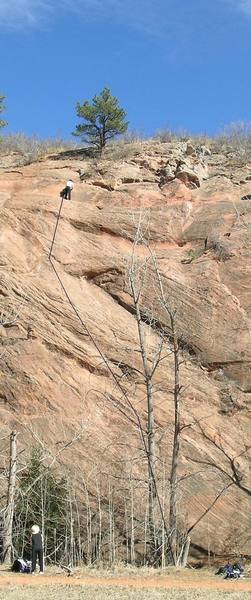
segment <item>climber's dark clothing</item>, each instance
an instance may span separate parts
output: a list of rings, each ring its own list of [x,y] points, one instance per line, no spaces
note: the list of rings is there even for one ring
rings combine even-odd
[[[43,572],[43,546],[41,533],[39,532],[40,533],[32,534],[32,572],[34,572],[36,568],[36,563],[38,557],[39,560],[40,572]]]
[[[71,188],[68,186],[66,186],[64,192],[65,192],[64,199],[69,199],[70,201],[71,197],[71,194],[72,188]]]
[[[60,197],[64,199],[69,199],[70,201],[71,197],[71,193],[72,189],[68,186],[66,186],[60,193]]]

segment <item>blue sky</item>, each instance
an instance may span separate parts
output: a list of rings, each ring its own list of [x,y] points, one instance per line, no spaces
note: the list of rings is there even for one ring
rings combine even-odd
[[[9,120],[8,132],[20,131],[45,137],[50,136],[69,137],[78,121],[75,112],[76,102],[91,98],[105,86],[109,86],[127,112],[131,130],[136,130],[145,135],[151,135],[155,130],[168,127],[212,134],[231,122],[240,120],[251,121],[251,86],[250,69],[251,47],[251,0],[0,0],[0,22],[1,26],[0,49],[0,91],[6,95],[7,110],[5,116]]]

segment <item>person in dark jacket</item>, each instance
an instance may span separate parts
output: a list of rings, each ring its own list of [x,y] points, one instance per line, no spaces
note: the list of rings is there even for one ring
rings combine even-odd
[[[37,558],[39,559],[40,573],[41,574],[43,574],[44,569],[43,550],[43,542],[39,527],[37,525],[33,525],[31,529],[32,537],[31,535],[32,543],[32,563],[31,574],[35,574]]]

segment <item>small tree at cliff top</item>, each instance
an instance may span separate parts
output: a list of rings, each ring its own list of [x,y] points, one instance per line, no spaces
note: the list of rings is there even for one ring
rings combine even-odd
[[[78,117],[83,119],[86,121],[76,126],[76,130],[73,135],[79,136],[90,145],[96,147],[101,153],[108,141],[118,135],[126,132],[128,125],[129,124],[125,121],[126,113],[120,106],[117,98],[112,95],[109,88],[104,88],[100,94],[94,96],[91,103],[85,101],[82,105],[78,102],[76,108]]]
[[[0,115],[5,109],[5,107],[3,103],[5,98],[3,95],[0,95]],[[4,120],[0,119],[0,128],[4,127],[7,123]]]

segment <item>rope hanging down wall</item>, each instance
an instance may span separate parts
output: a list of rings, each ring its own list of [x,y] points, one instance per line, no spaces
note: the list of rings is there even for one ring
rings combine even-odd
[[[126,391],[122,386],[117,376],[112,370],[108,360],[101,350],[94,337],[83,320],[74,303],[71,299],[63,282],[53,261],[53,257],[52,253],[55,241],[63,205],[64,198],[62,198],[60,204],[55,227],[51,244],[48,256],[49,261],[62,290],[68,302],[72,308],[77,318],[100,356],[104,362],[117,387],[127,403],[135,418],[134,420],[130,415],[126,414],[124,406],[118,399],[117,403],[117,407],[121,413],[135,425],[138,427],[141,437],[145,453],[148,463],[148,467],[151,473],[152,479],[154,483],[155,491],[158,504],[162,521],[168,541],[169,541],[170,533],[167,528],[163,511],[157,487],[155,476],[153,472],[146,441],[143,427],[138,413],[135,409]],[[171,555],[173,554],[171,546],[169,544],[169,548]]]

